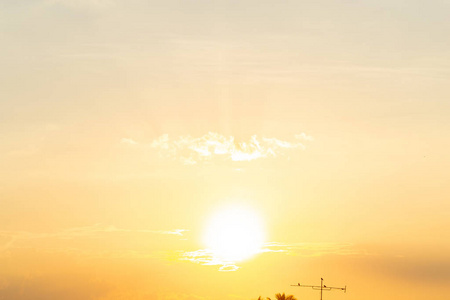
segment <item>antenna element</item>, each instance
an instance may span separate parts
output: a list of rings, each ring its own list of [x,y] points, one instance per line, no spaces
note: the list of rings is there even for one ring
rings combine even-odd
[[[323,291],[330,291],[334,289],[341,290],[343,290],[345,294],[346,293],[347,287],[345,286],[344,288],[340,287],[329,287],[323,284],[323,278],[321,278],[321,284],[320,286],[308,285],[303,285],[299,283],[296,285],[292,285],[290,286],[303,287],[310,287],[314,290],[320,290],[320,300],[322,300],[322,295]]]

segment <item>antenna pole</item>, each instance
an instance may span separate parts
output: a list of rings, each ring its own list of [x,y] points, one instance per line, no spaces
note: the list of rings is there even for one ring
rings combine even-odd
[[[309,287],[313,289],[314,290],[320,290],[320,300],[323,300],[323,291],[330,291],[334,289],[341,290],[342,290],[345,292],[346,292],[347,286],[343,287],[345,288],[339,287],[329,287],[323,284],[323,278],[321,278],[321,282],[320,286],[308,285],[302,285],[299,283],[296,285],[292,285],[290,286],[305,287]]]
[[[321,283],[320,296],[320,300],[322,300],[323,285],[323,278],[321,278]]]

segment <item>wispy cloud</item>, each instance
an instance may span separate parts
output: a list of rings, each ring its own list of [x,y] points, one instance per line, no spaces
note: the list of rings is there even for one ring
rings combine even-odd
[[[185,229],[174,229],[176,230],[166,231],[157,231],[154,233],[165,234],[172,235],[176,235],[183,236],[183,233],[189,230]]]
[[[120,142],[120,143],[124,144],[133,145],[137,145],[138,143],[132,139],[128,138],[122,138]]]
[[[369,255],[370,253],[364,250],[358,249],[352,244],[326,243],[294,243],[288,244],[284,243],[270,242],[271,243],[266,243],[265,247],[260,252],[267,253],[282,253],[294,256],[313,257],[327,255]]]
[[[352,244],[324,243],[294,243],[290,244],[274,242],[267,243],[260,249],[259,254],[271,253],[296,256],[309,257],[315,257],[327,255],[372,255],[372,254],[364,250],[359,249]],[[225,272],[236,271],[240,269],[239,262],[226,260],[216,256],[214,252],[208,249],[200,249],[193,251],[178,251],[172,252],[167,258],[170,260],[187,261],[208,266],[218,266],[220,271]]]
[[[25,246],[33,241],[41,239],[72,240],[82,238],[98,238],[107,237],[112,234],[150,234],[167,235],[184,236],[184,233],[188,231],[187,229],[159,230],[135,229],[128,229],[118,228],[112,225],[95,224],[91,226],[75,227],[53,232],[42,232],[40,233],[24,231],[0,231],[0,252],[13,248],[18,244]]]
[[[115,2],[112,0],[46,0],[44,4],[51,5],[59,5],[77,9],[98,9],[110,6]]]
[[[200,249],[195,251],[179,252],[177,259],[183,261],[188,261],[203,265],[215,266],[219,266],[219,271],[226,272],[235,271],[239,269],[239,266],[237,266],[236,262],[223,260],[215,255],[212,250],[206,249]]]
[[[238,141],[232,136],[226,136],[216,133],[210,132],[200,137],[182,136],[172,138],[167,134],[162,135],[151,142],[150,147],[158,150],[161,156],[173,160],[177,160],[186,165],[191,165],[203,162],[210,162],[214,160],[227,160],[237,162],[252,161],[265,158],[273,158],[287,155],[289,150],[295,149],[300,150],[305,149],[304,142],[310,141],[314,138],[303,133],[297,134],[289,141],[271,137],[258,137],[256,134],[246,141]],[[123,138],[120,143],[132,145],[137,145],[137,142],[131,139]]]

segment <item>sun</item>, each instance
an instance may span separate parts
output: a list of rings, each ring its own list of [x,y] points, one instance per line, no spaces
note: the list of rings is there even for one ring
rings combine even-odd
[[[224,208],[212,215],[212,216],[207,224],[204,236],[204,241],[209,250],[213,252],[214,256],[222,260],[236,262],[244,260],[249,258],[260,252],[264,242],[264,234],[263,225],[259,216],[255,211],[247,207],[233,206]]]

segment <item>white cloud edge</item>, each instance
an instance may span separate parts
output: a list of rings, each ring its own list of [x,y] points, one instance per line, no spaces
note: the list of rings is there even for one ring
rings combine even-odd
[[[176,160],[185,165],[194,165],[201,162],[206,162],[214,160],[227,160],[236,162],[251,161],[272,157],[285,156],[289,150],[298,149],[303,150],[307,147],[302,142],[308,141],[312,141],[313,137],[303,133],[294,135],[293,141],[287,141],[272,137],[259,137],[256,135],[251,136],[249,140],[239,142],[232,136],[226,136],[213,132],[209,132],[201,137],[181,136],[172,139],[168,134],[164,134],[156,138],[147,146],[159,151],[160,156],[174,160]],[[138,142],[130,138],[122,138],[120,143],[132,146],[141,145]]]
[[[255,254],[276,253],[287,255],[306,257],[314,257],[328,255],[373,255],[373,254],[361,249],[357,249],[353,244],[345,243],[289,243],[268,242],[261,248],[259,252]],[[201,249],[193,251],[180,251],[180,256],[179,260],[183,261],[187,261],[207,266],[219,266],[218,271],[237,271],[240,267],[238,262],[224,260],[216,256],[213,251],[206,249]]]

